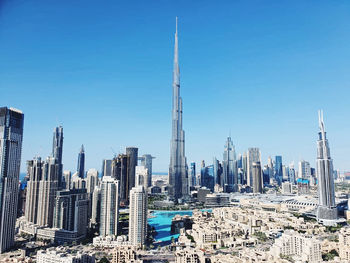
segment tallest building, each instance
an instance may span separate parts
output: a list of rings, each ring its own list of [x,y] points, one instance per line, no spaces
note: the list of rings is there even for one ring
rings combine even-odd
[[[317,210],[317,220],[325,225],[335,225],[337,218],[337,208],[335,202],[335,194],[333,172],[333,160],[331,159],[329,145],[326,136],[325,128],[323,118],[323,112],[319,110],[319,128],[320,128],[318,141],[317,142],[317,167],[316,167],[318,179],[318,194],[319,204]]]
[[[174,58],[173,81],[172,87],[173,91],[172,116],[172,134],[170,150],[169,180],[169,193],[170,197],[176,200],[185,196],[188,194],[187,175],[187,169],[185,153],[185,135],[184,131],[182,127],[183,122],[182,115],[182,99],[180,95],[180,75],[178,59],[178,28],[177,23],[178,19],[176,18],[175,46],[174,51]]]

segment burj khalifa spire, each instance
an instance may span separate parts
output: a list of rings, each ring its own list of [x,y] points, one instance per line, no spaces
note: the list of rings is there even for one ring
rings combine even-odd
[[[169,181],[169,194],[171,198],[177,200],[188,195],[188,180],[187,167],[185,153],[185,135],[184,131],[182,127],[183,122],[182,115],[182,99],[180,95],[180,75],[178,59],[178,34],[177,17],[176,20],[175,44],[174,53],[174,58],[173,81],[172,87],[173,91],[172,118],[172,135],[170,149]]]

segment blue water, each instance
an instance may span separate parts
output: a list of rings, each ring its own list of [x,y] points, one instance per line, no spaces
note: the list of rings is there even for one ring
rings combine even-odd
[[[179,234],[172,235],[170,234],[172,218],[176,215],[187,215],[192,216],[192,211],[190,210],[186,210],[188,211],[154,211],[152,215],[156,217],[152,218],[148,218],[148,224],[156,228],[157,234],[155,238],[155,240],[160,242],[160,245],[166,245],[171,243],[171,239],[173,238],[177,239],[179,235]]]

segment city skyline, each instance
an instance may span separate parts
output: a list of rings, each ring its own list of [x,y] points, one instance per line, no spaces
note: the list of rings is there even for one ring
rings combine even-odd
[[[332,135],[332,155],[335,169],[346,170],[350,169],[347,165],[350,146],[347,138],[350,128],[346,122],[349,110],[344,99],[350,93],[347,89],[348,77],[348,63],[346,57],[350,53],[346,43],[345,29],[350,22],[341,11],[341,4],[330,6],[322,3],[318,8],[322,15],[308,14],[312,22],[302,29],[297,17],[306,22],[307,13],[297,9],[297,15],[287,14],[295,23],[289,33],[283,33],[282,27],[275,26],[272,18],[261,25],[252,23],[268,16],[269,11],[263,8],[257,19],[248,24],[251,13],[244,19],[240,16],[233,18],[228,10],[216,24],[208,15],[210,5],[202,7],[201,12],[192,16],[180,11],[181,5],[171,12],[164,6],[167,12],[152,19],[149,15],[141,17],[131,28],[132,37],[119,27],[112,32],[121,38],[110,38],[100,35],[101,39],[112,40],[107,45],[99,44],[96,56],[78,52],[78,45],[90,31],[59,43],[67,45],[73,41],[72,51],[64,49],[62,60],[53,53],[58,50],[53,44],[56,39],[53,35],[47,40],[50,48],[43,48],[41,56],[35,48],[27,53],[39,39],[28,38],[29,43],[27,47],[9,46],[21,38],[20,33],[28,34],[28,30],[40,23],[28,14],[24,14],[28,23],[24,25],[14,23],[13,17],[30,5],[25,4],[17,9],[10,9],[13,4],[7,3],[2,8],[7,11],[1,19],[8,28],[0,33],[2,50],[6,49],[9,54],[0,53],[4,59],[0,64],[1,77],[0,88],[13,91],[4,94],[2,104],[21,109],[26,116],[21,171],[26,169],[25,162],[39,154],[43,159],[50,154],[52,130],[61,124],[64,128],[63,169],[75,171],[77,160],[76,154],[83,143],[86,148],[86,169],[93,168],[100,169],[102,159],[113,158],[111,147],[118,152],[123,152],[126,146],[137,146],[141,154],[149,153],[157,157],[153,166],[154,172],[166,172],[169,164],[169,136],[171,129],[170,117],[173,19],[179,12],[181,32],[182,95],[185,101],[184,128],[186,132],[186,154],[188,163],[194,160],[198,165],[203,158],[209,165],[215,155],[220,160],[229,130],[238,155],[251,147],[259,147],[262,157],[262,163],[266,163],[268,156],[282,155],[284,164],[305,159],[315,168],[316,159],[314,130],[318,128],[314,121],[318,108],[323,108],[327,114],[327,129]],[[49,26],[56,26],[60,36],[74,32],[68,25],[58,26],[55,16],[48,20],[48,26],[41,25],[41,33],[48,32]],[[142,39],[143,43],[130,46],[137,54],[120,55],[134,39]],[[58,59],[57,74],[52,66],[42,71],[49,62],[45,55],[52,59]],[[329,19],[340,16],[327,25],[320,22],[327,9]],[[280,17],[287,12],[274,2],[281,14],[276,14],[284,27],[286,21]],[[226,6],[248,11],[247,4],[227,4]],[[110,17],[108,31],[120,22]],[[257,45],[245,46],[255,39],[247,33],[256,34]],[[324,39],[316,26],[327,32],[329,40]],[[117,6],[111,4],[111,11],[100,9],[111,15]],[[97,79],[86,76],[87,72],[100,75]],[[132,72],[145,83],[134,81]],[[53,10],[48,6],[42,5],[48,14]],[[29,54],[38,55],[36,63]],[[262,106],[252,110],[249,104]],[[301,4],[297,7],[312,8],[306,4]],[[296,41],[288,42],[294,36],[299,36]],[[106,25],[101,22],[93,30]],[[262,37],[262,32],[268,32],[268,37]],[[121,68],[122,62],[127,62],[125,69]],[[72,13],[68,13],[68,20],[72,19]],[[291,57],[297,54],[298,62]],[[332,88],[332,93],[322,94]],[[146,22],[140,30],[141,21]],[[158,77],[149,79],[150,74]],[[312,37],[305,36],[312,31]],[[101,52],[105,47],[109,52]],[[138,60],[136,55],[144,55]],[[211,37],[205,36],[210,31]],[[99,20],[96,14],[93,18]],[[144,38],[146,32],[149,38]],[[165,24],[160,26],[159,21]]]

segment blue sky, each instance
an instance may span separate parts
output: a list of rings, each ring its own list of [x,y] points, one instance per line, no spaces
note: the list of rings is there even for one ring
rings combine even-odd
[[[170,150],[173,41],[175,26],[175,15],[179,17],[179,54],[181,77],[181,91],[184,103],[184,127],[186,134],[186,153],[188,160],[198,162],[203,159],[210,164],[214,155],[221,160],[225,141],[230,131],[238,153],[250,147],[261,147],[263,163],[269,155],[282,155],[286,163],[306,159],[314,166],[318,127],[317,110],[321,108],[325,111],[325,122],[335,167],[341,170],[350,170],[350,124],[349,120],[350,76],[350,1],[344,1],[172,1],[168,0],[158,1],[44,1],[2,0],[0,6],[0,104],[21,109],[26,114],[21,171],[25,171],[25,161],[36,155],[47,156],[51,153],[52,131],[55,126],[63,125],[65,134],[63,160],[65,169],[75,170],[80,145],[84,144],[86,151],[86,167],[100,169],[103,158],[110,158],[116,153],[124,151],[124,146],[138,146],[140,152],[155,155],[154,171],[167,172]]]

